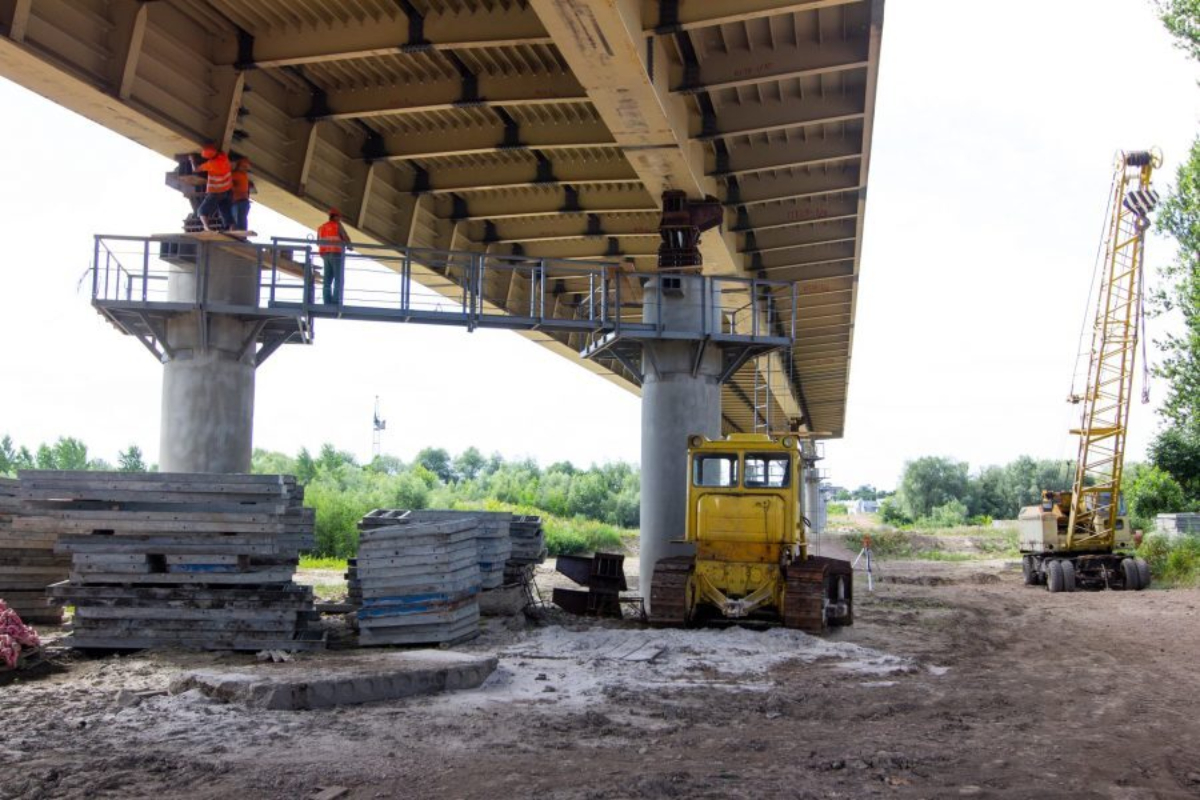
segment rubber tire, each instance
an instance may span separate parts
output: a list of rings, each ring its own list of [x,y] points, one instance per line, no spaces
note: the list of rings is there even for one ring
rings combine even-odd
[[[1138,569],[1139,575],[1139,590],[1144,590],[1150,587],[1151,583],[1151,572],[1148,564],[1143,558],[1135,558],[1135,563]]]
[[[1064,575],[1061,562],[1057,560],[1051,560],[1045,564],[1045,569],[1047,577],[1046,584],[1048,592],[1055,593],[1064,591]]]
[[[1140,590],[1141,588],[1139,571],[1135,560],[1131,558],[1126,558],[1121,561],[1121,567],[1125,582],[1125,590],[1130,591]]]
[[[1063,574],[1063,592],[1074,592],[1076,587],[1076,575],[1073,563],[1067,560],[1063,560],[1060,563]]]
[[[1039,577],[1032,556],[1024,556],[1022,560],[1022,566],[1025,586],[1034,586],[1039,584]]]

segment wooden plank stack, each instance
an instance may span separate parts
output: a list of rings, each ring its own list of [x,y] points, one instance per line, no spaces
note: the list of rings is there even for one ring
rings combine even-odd
[[[531,515],[514,515],[510,524],[511,554],[505,566],[504,584],[527,583],[532,579],[533,568],[544,561],[547,554],[545,543],[544,531],[540,517]]]
[[[20,473],[24,513],[13,525],[28,532],[49,531],[58,534],[57,552],[71,557],[70,579],[49,588],[54,601],[77,607],[69,644],[81,648],[128,649],[168,645],[215,650],[321,649],[324,645],[311,589],[292,582],[300,551],[313,546],[313,511],[302,506],[303,490],[291,476],[32,471]]]
[[[404,514],[383,525],[387,516],[377,514],[363,525],[354,572],[362,594],[362,604],[357,615],[360,645],[453,644],[472,638],[479,633],[478,597],[481,580],[476,540],[478,532],[476,521],[462,516],[433,522],[413,522]]]
[[[28,625],[62,625],[62,608],[48,604],[45,587],[67,578],[70,567],[70,558],[53,553],[57,534],[51,531],[26,531],[16,526],[21,516],[20,482],[12,479],[0,479],[0,600],[4,600]]]

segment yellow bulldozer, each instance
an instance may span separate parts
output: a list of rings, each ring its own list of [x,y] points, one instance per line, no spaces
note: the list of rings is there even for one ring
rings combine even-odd
[[[688,504],[684,542],[694,545],[695,555],[667,557],[657,562],[651,584],[650,623],[674,626],[724,621],[777,623],[812,633],[822,633],[830,626],[852,624],[852,566],[848,561],[809,555],[804,523],[803,494],[803,462],[798,439],[792,435],[777,439],[761,434],[735,434],[714,441],[702,436],[690,436],[688,460]]]

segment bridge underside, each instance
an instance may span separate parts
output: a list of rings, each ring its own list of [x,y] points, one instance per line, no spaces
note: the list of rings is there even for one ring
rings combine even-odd
[[[69,0],[0,0],[0,74],[168,156],[191,149],[213,139],[253,160],[262,203],[309,226],[319,223],[330,205],[342,209],[357,238],[382,244],[555,258],[631,259],[639,273],[655,269],[659,196],[667,188],[720,198],[726,209],[725,226],[704,236],[705,272],[797,282],[797,339],[793,352],[765,357],[761,376],[748,364],[721,390],[725,429],[752,431],[769,410],[772,429],[800,428],[828,437],[843,432],[884,0],[602,0]],[[567,334],[541,331],[523,334],[636,392],[633,374],[580,359]],[[415,277],[443,289],[454,277],[431,270]],[[780,293],[772,302],[790,313],[791,293]],[[580,299],[565,290],[554,301],[568,307]],[[754,403],[756,384],[772,401]],[[504,288],[489,303],[504,308]]]

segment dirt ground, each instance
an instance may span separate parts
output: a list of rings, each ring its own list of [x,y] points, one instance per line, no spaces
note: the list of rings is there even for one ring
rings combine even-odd
[[[311,798],[323,787],[346,787],[349,798],[613,798],[958,797],[1153,798],[1200,797],[1200,591],[1184,590],[1057,594],[1022,586],[1018,568],[999,562],[884,564],[873,594],[858,577],[856,625],[821,640],[782,630],[655,631],[631,624],[589,623],[555,614],[538,624],[491,622],[484,636],[464,650],[499,653],[501,667],[476,691],[327,711],[264,712],[213,702],[195,693],[165,694],[169,679],[188,666],[252,663],[253,656],[152,653],[120,658],[71,657],[54,675],[0,688],[0,798],[92,797]],[[604,656],[634,648],[660,654],[650,661],[627,661]]]

